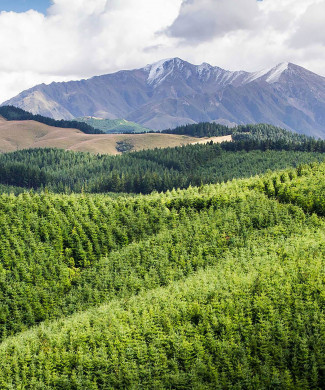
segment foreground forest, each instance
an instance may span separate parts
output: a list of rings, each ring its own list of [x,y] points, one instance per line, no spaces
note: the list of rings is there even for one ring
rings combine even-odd
[[[322,389],[325,381],[324,255],[325,225],[324,181],[325,163],[313,163],[246,179],[145,195],[119,196],[80,194],[23,193],[17,196],[3,194],[0,198],[0,268],[1,300],[0,389],[110,389],[114,388],[153,389],[177,388],[182,389]]]

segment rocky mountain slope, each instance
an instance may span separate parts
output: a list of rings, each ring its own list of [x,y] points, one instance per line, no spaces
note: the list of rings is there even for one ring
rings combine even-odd
[[[59,119],[70,119],[83,116],[92,116],[111,119],[123,118],[157,130],[174,127],[182,124],[206,121],[215,121],[225,124],[235,124],[264,122],[318,137],[325,138],[325,78],[291,63],[283,63],[269,69],[253,73],[242,71],[231,72],[205,63],[197,66],[177,58],[157,62],[140,69],[121,71],[85,80],[38,85],[3,103],[17,106],[32,112]]]

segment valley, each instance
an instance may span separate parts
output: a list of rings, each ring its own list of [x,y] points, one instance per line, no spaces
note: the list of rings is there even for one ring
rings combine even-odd
[[[134,122],[131,122],[124,119],[111,119],[97,118],[89,116],[79,118],[75,118],[75,120],[86,123],[90,125],[95,129],[99,129],[108,134],[113,133],[142,133],[147,132],[151,130],[140,125]]]

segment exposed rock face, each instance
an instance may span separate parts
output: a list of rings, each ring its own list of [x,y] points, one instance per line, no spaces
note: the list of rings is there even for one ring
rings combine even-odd
[[[315,74],[299,66],[289,63],[283,63],[269,69],[252,73],[241,71],[232,72],[204,63],[198,66],[189,63],[178,58],[163,60],[140,69],[119,72],[96,77],[86,80],[37,85],[2,104],[11,104],[34,113],[52,117],[56,119],[70,119],[83,116],[92,116],[111,119],[122,118],[136,122],[146,127],[159,130],[183,124],[205,121],[215,121],[223,123],[251,123],[264,122],[318,137],[325,138],[325,78]]]

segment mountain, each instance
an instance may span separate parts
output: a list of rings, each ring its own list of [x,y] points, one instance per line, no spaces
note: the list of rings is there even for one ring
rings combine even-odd
[[[150,129],[143,127],[137,123],[128,121],[124,119],[110,119],[98,118],[90,116],[79,117],[74,119],[79,122],[85,123],[96,129],[98,129],[108,134],[115,133],[140,133],[152,131]]]
[[[155,63],[139,69],[121,71],[85,80],[38,85],[21,93],[3,104],[16,106],[32,112],[59,119],[72,119],[76,117],[91,116],[113,119],[121,118],[138,123],[145,127],[159,130],[189,123],[208,121],[215,121],[224,124],[268,123],[301,133],[325,138],[325,78],[292,63],[283,63],[271,68],[252,73],[241,71],[229,71],[204,63],[197,66],[176,57]]]

